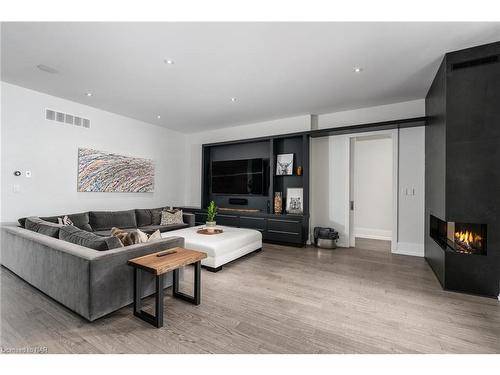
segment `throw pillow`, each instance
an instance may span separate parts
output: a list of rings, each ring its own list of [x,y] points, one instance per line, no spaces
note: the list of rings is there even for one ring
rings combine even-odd
[[[102,237],[90,232],[78,228],[78,227],[67,225],[69,226],[62,226],[59,232],[59,239],[82,246],[96,250],[101,251],[109,250],[117,248],[123,247],[123,245],[119,239],[113,236],[109,237]]]
[[[43,220],[38,217],[28,217],[26,220],[25,227],[26,229],[42,234],[57,238],[59,237],[59,230],[64,226],[54,223]]]
[[[173,210],[168,210],[166,209],[162,211],[161,217],[161,221],[160,225],[165,225],[182,224],[183,222],[183,212],[184,211],[175,209]]]
[[[112,236],[117,237],[121,242],[125,246],[149,242],[157,239],[161,239],[161,234],[159,230],[158,230],[149,236],[145,233],[138,229],[128,232],[119,228],[113,227],[111,231]]]
[[[70,225],[74,225],[70,218],[67,215],[62,218],[58,217],[58,224],[61,225],[67,226]]]
[[[161,234],[159,230],[157,230],[149,236],[148,241],[148,242],[156,240],[160,240],[162,239]]]
[[[148,235],[142,231],[138,229],[137,230],[138,237],[140,241],[139,243],[144,243],[148,241]]]
[[[114,227],[111,230],[111,235],[119,239],[124,246],[126,246],[132,244],[133,244],[132,239],[129,237],[127,237],[129,233],[130,232]]]

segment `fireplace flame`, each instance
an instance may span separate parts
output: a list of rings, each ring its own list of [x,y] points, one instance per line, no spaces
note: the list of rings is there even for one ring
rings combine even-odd
[[[468,230],[464,230],[466,231],[459,231],[455,232],[455,241],[457,242],[468,249],[476,248],[481,247],[482,240],[481,236]]]

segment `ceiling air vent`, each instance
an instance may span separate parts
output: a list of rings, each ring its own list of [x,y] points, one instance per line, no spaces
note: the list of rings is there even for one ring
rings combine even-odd
[[[86,128],[90,128],[90,120],[79,116],[74,115],[47,109],[45,115],[46,120],[55,121],[60,123],[82,127]]]
[[[492,55],[494,56],[490,56],[462,62],[458,63],[452,64],[452,71],[458,70],[475,67],[482,65],[497,63],[499,62],[499,55]]]

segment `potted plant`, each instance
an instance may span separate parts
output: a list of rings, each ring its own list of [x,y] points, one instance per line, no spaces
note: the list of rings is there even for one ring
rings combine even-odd
[[[217,207],[214,201],[211,201],[208,207],[207,208],[207,214],[206,225],[207,229],[209,232],[213,232],[216,225],[216,221],[215,220],[217,213]]]

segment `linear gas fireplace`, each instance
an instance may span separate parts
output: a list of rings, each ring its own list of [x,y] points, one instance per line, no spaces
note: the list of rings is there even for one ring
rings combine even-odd
[[[487,224],[446,222],[430,214],[429,224],[430,222],[429,235],[445,250],[464,254],[487,255]]]
[[[458,252],[469,254],[473,254],[486,255],[487,231],[487,226],[484,224],[458,223],[448,223],[448,227],[453,235],[454,250]]]

